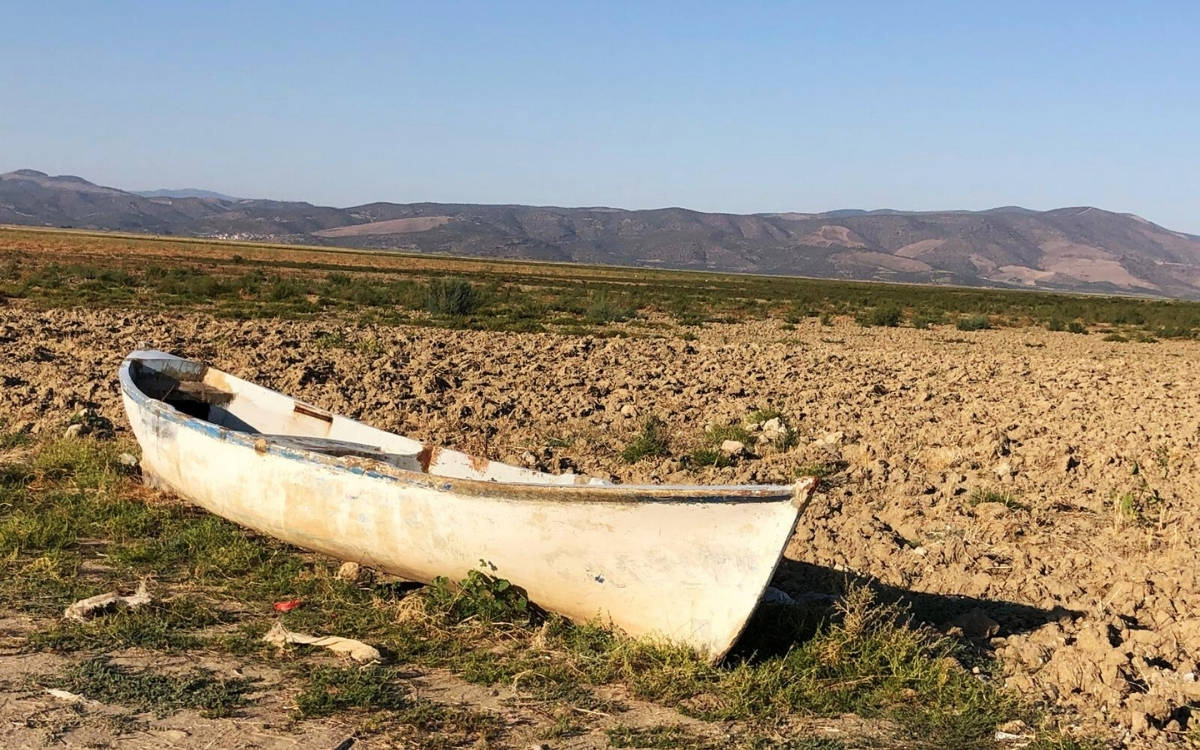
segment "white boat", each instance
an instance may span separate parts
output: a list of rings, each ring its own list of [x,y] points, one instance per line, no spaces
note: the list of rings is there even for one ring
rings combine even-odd
[[[147,481],[237,523],[301,547],[424,583],[440,576],[459,581],[475,568],[521,587],[536,605],[579,621],[598,621],[632,634],[687,644],[717,661],[732,647],[758,603],[817,481],[807,477],[792,485],[712,486],[625,485],[571,475],[551,475],[433,447],[350,420],[194,361],[155,351],[135,351],[124,360],[119,373],[125,409],[142,451],[141,466]]]

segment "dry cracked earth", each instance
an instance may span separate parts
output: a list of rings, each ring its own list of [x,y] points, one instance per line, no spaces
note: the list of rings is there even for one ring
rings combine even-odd
[[[1008,686],[1049,709],[1058,721],[1137,747],[1184,741],[1187,707],[1200,701],[1200,590],[1194,549],[1200,528],[1200,397],[1199,342],[1122,343],[1037,329],[980,331],[872,329],[807,322],[790,331],[773,321],[707,326],[691,342],[678,338],[598,338],[406,328],[368,328],[320,322],[230,321],[205,316],[0,308],[0,418],[35,431],[61,431],[73,412],[88,405],[123,426],[115,373],[123,354],[142,344],[205,360],[227,371],[392,431],[515,463],[618,480],[710,483],[788,481],[807,466],[835,467],[799,524],[773,585],[799,598],[830,596],[857,579],[910,606],[914,614],[998,656]],[[781,450],[764,443],[728,468],[691,468],[682,458],[703,442],[706,426],[737,420],[764,406],[778,409],[796,434],[795,444]],[[627,465],[618,455],[650,414],[665,421],[672,455]]]

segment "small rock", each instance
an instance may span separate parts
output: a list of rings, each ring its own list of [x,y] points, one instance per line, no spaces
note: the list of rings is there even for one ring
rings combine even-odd
[[[842,431],[834,431],[827,434],[818,440],[819,443],[830,445],[835,445],[841,443],[845,438],[845,433]]]
[[[620,410],[621,415],[626,418],[633,418],[637,416],[637,409],[631,404],[625,404]]]
[[[1136,735],[1145,733],[1149,727],[1149,718],[1146,713],[1136,709],[1131,712],[1131,725],[1130,723],[1131,732]]]
[[[761,600],[764,603],[784,605],[791,605],[795,604],[795,600],[787,593],[779,589],[768,586],[765,590]]]
[[[745,444],[739,441],[733,440],[726,440],[721,443],[720,449],[723,453],[729,456],[736,456],[743,455],[746,450]]]
[[[783,432],[785,428],[779,417],[775,417],[762,422],[761,429],[766,432]]]
[[[68,426],[64,432],[64,436],[73,438],[80,437],[87,434],[87,426],[81,423],[77,423]]]
[[[139,464],[139,459],[132,454],[126,452],[120,454],[117,460],[120,465],[130,468],[136,468]]]

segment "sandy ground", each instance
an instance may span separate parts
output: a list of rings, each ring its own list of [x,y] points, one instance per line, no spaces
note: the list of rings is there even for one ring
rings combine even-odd
[[[239,375],[380,427],[515,463],[628,481],[749,482],[790,480],[800,467],[823,462],[842,469],[825,484],[797,529],[774,585],[798,596],[822,596],[860,578],[913,606],[913,614],[970,639],[999,656],[1009,686],[1053,709],[1064,721],[1145,746],[1182,740],[1189,704],[1200,702],[1200,589],[1193,548],[1200,521],[1198,342],[1123,343],[1037,329],[982,331],[872,329],[807,322],[790,331],[773,321],[705,327],[696,339],[603,339],[404,328],[342,328],[338,323],[216,320],[209,317],[66,310],[34,312],[0,307],[0,419],[35,430],[61,430],[74,411],[88,405],[123,426],[114,373],[122,356],[140,343],[202,359]],[[779,409],[798,434],[797,444],[781,452],[765,445],[731,468],[688,469],[681,458],[702,441],[705,425],[735,419],[766,406]],[[666,420],[673,456],[626,465],[618,455],[648,414]],[[1007,493],[1009,502],[976,502],[982,489]]]

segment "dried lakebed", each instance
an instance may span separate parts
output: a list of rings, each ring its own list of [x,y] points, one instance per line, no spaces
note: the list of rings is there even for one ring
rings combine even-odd
[[[997,655],[1009,687],[1051,708],[1066,725],[1079,725],[1138,745],[1183,740],[1189,706],[1200,702],[1200,590],[1192,542],[1200,528],[1200,390],[1196,386],[1200,344],[1186,340],[1141,344],[1030,329],[979,331],[875,329],[803,323],[792,331],[767,322],[707,326],[691,342],[676,338],[597,338],[424,329],[344,327],[333,322],[231,321],[200,315],[128,314],[79,310],[34,311],[0,308],[0,416],[9,426],[57,434],[80,408],[91,407],[125,430],[114,376],[122,356],[142,343],[211,362],[225,370],[388,430],[497,459],[552,471],[576,471],[617,480],[712,483],[789,481],[804,471],[830,475],[797,528],[774,585],[801,599],[837,594],[855,580],[869,580],[881,595],[909,604],[914,614]],[[750,430],[747,454],[724,466],[697,466],[693,454],[726,426],[769,408],[792,428],[787,441],[756,443]],[[662,419],[666,451],[628,464],[620,455],[652,415]]]

